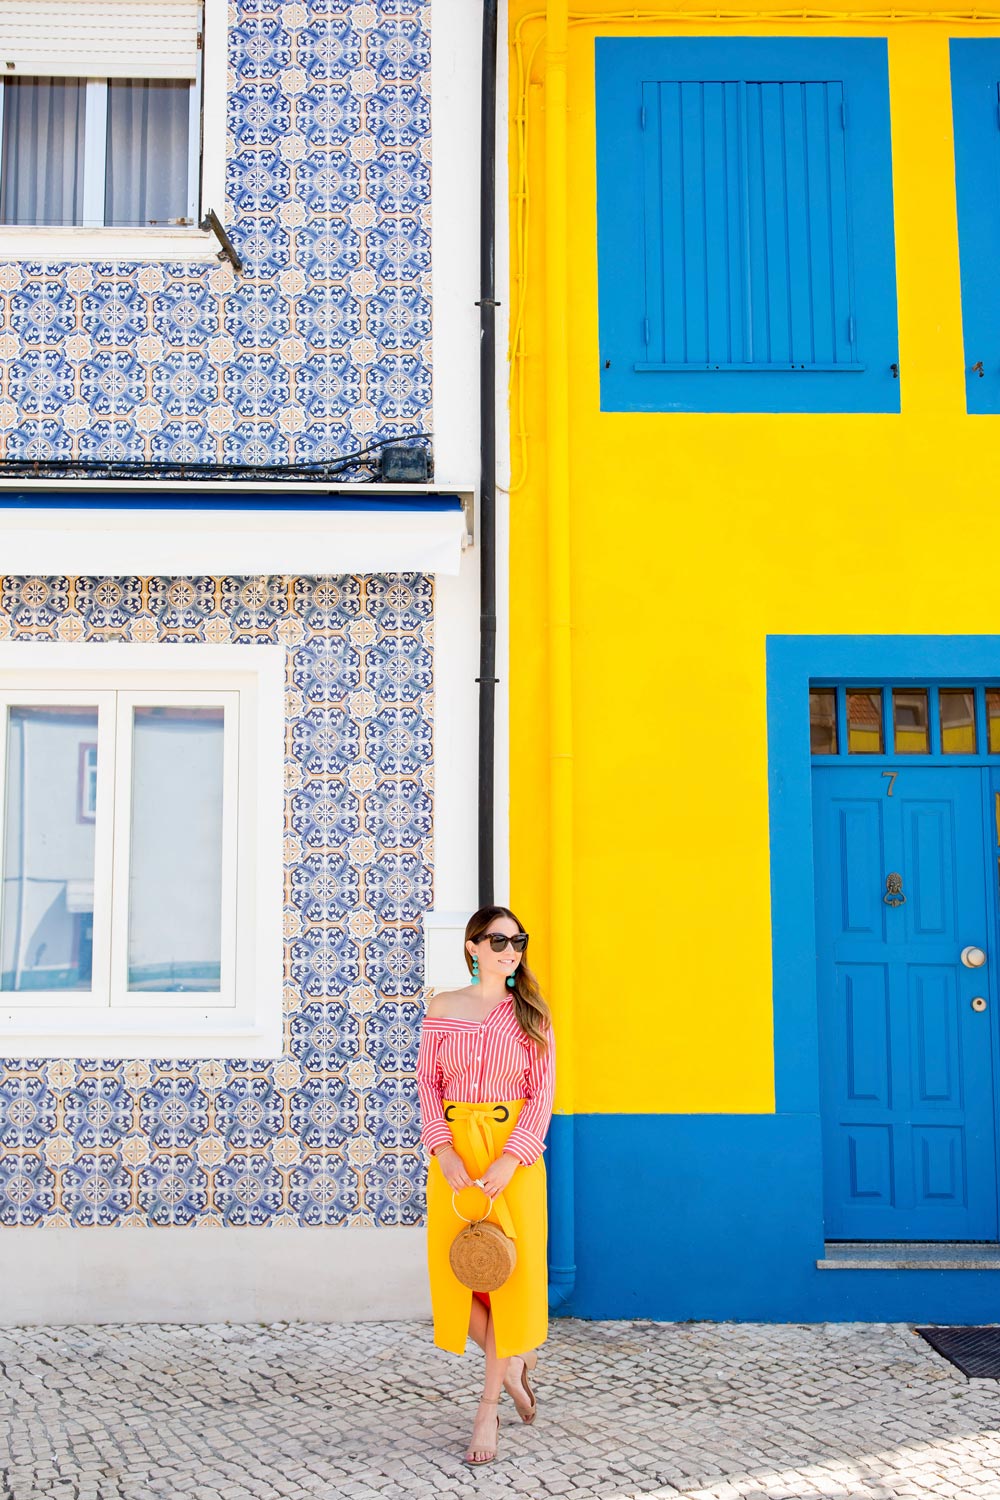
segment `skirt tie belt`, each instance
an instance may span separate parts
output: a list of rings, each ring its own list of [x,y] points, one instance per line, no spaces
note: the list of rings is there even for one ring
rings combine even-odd
[[[466,1162],[467,1171],[471,1167],[476,1178],[480,1178],[486,1170],[502,1154],[502,1145],[498,1139],[497,1128],[507,1124],[514,1109],[519,1110],[524,1101],[504,1103],[445,1103],[444,1110],[445,1120],[462,1120],[467,1122],[469,1146],[474,1159],[471,1164]],[[516,1233],[510,1212],[502,1194],[494,1198],[492,1216],[509,1238],[516,1239]]]

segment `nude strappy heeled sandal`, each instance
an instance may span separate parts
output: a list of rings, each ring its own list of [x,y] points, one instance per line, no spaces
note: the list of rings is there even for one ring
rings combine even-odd
[[[520,1382],[531,1403],[530,1410],[527,1414],[521,1413],[521,1420],[526,1425],[530,1425],[535,1422],[537,1414],[537,1396],[529,1382],[528,1375],[533,1372],[537,1365],[537,1353],[530,1370],[525,1360],[522,1367]]]
[[[500,1417],[498,1412],[496,1418],[497,1435],[493,1451],[485,1458],[472,1458],[466,1455],[462,1460],[465,1465],[471,1467],[482,1466],[495,1461],[497,1457],[498,1439],[500,1427]],[[480,1404],[499,1406],[499,1401],[488,1401],[482,1400]]]

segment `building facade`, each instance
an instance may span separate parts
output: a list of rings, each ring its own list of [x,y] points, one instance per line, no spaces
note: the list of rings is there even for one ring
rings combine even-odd
[[[276,0],[54,0],[40,29],[37,6],[0,4],[5,59],[0,222],[0,687],[4,862],[0,903],[0,1217],[9,1274],[4,1320],[403,1315],[424,1307],[423,1177],[412,1069],[425,985],[462,973],[455,922],[475,905],[477,551],[473,543],[477,464],[477,224],[462,207],[478,150],[479,16],[452,0],[280,3]],[[388,441],[432,454],[431,477],[409,484],[382,482],[376,456]]]
[[[1000,632],[986,569],[999,530],[988,479],[1000,370],[991,334],[998,307],[990,270],[1000,235],[1000,14],[856,7],[790,15],[751,7],[629,10],[607,3],[533,5],[511,5],[512,507],[512,673],[520,722],[536,732],[512,734],[512,890],[546,936],[544,961],[565,1041],[552,1143],[554,1288],[563,1308],[592,1317],[993,1320],[997,1269],[998,909],[997,779]]]

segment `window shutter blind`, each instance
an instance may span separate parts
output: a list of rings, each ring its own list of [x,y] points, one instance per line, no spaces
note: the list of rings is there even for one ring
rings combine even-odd
[[[995,355],[1000,343],[1000,307],[996,287],[996,268],[1000,253],[1000,88],[1000,38],[957,38],[950,42],[952,98],[961,280],[962,321],[967,409],[969,414],[1000,414],[1000,366]]]
[[[843,85],[839,82],[664,82],[644,83],[642,108],[645,234],[646,354],[637,370],[722,371],[859,370],[850,262]]]
[[[199,68],[202,0],[0,0],[0,76],[109,77],[195,79]]]

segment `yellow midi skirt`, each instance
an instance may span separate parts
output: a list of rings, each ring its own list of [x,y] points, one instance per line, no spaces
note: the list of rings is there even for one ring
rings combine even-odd
[[[540,1158],[529,1166],[518,1166],[504,1194],[495,1201],[489,1219],[513,1238],[516,1248],[516,1266],[504,1285],[489,1294],[497,1353],[501,1359],[539,1347],[547,1338],[547,1215],[545,1166]],[[449,1260],[450,1245],[464,1225],[456,1210],[471,1220],[480,1217],[486,1202],[480,1189],[474,1186],[458,1194],[455,1201],[436,1158],[430,1159],[427,1190],[428,1254],[435,1345],[455,1354],[465,1353],[473,1293],[454,1277]],[[445,1101],[454,1143],[471,1177],[478,1178],[500,1155],[524,1102],[465,1104]]]

